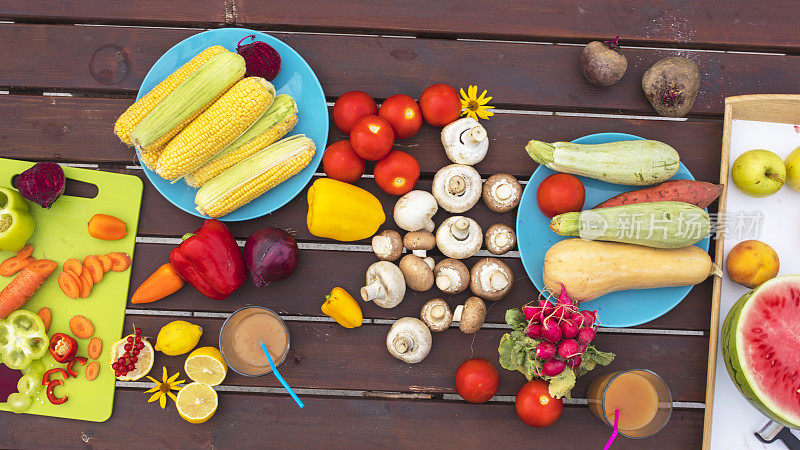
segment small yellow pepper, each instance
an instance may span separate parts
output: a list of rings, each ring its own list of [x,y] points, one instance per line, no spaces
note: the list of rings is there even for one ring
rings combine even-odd
[[[307,196],[308,204],[307,225],[310,233],[316,236],[342,241],[353,241],[367,238],[373,235],[384,222],[386,218],[380,201],[369,192],[353,185],[329,178],[320,178],[315,181],[309,189]]]
[[[363,322],[363,317],[361,309],[356,300],[348,293],[343,289],[339,287],[334,287],[329,295],[326,296],[326,301],[321,307],[322,312],[333,319],[345,328],[351,328],[360,327]]]

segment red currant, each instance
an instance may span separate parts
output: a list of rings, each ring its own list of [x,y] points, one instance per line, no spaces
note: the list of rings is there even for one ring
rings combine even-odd
[[[140,354],[140,350],[137,348],[135,348],[132,352],[133,356],[138,356]]]
[[[138,362],[138,358],[135,356],[134,356],[130,358],[129,361],[134,364],[137,362]]]
[[[128,364],[126,368],[129,372],[135,370],[135,364],[131,363],[129,364]]]
[[[124,349],[126,352],[130,352],[132,349],[132,345],[130,344],[126,344],[124,345]]]
[[[128,336],[127,338],[127,342],[132,343],[134,342],[134,337],[132,336]]]
[[[144,344],[142,342],[138,342],[137,344],[136,342],[136,349],[139,349],[140,350],[144,348]]]
[[[136,336],[140,336],[142,332],[142,331],[139,327],[135,328],[134,332]]]
[[[119,368],[119,363],[114,362],[111,366],[113,370],[117,371]]]
[[[115,370],[115,377],[119,377],[123,375],[123,373],[121,371],[117,370]]]

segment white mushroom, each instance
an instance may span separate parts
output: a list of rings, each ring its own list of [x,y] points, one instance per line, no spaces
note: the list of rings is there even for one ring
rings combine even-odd
[[[362,287],[360,291],[361,296],[364,301],[373,301],[379,306],[383,308],[392,308],[398,305],[402,301],[406,291],[406,286],[403,274],[396,264],[386,261],[380,261],[371,265],[366,272],[366,286]]]
[[[406,234],[403,238],[402,244],[406,249],[411,250],[413,254],[425,259],[427,254],[426,252],[434,248],[436,244],[434,235],[430,232],[423,230],[413,231]]]
[[[393,215],[395,223],[401,228],[407,231],[425,230],[433,233],[435,226],[431,219],[438,210],[438,205],[433,195],[425,191],[417,190],[408,192],[404,195],[396,202]]]
[[[432,337],[429,329],[423,321],[413,317],[403,317],[395,322],[390,329],[387,335],[386,343],[389,353],[393,356],[407,363],[417,363],[423,360],[429,354],[432,344]]]
[[[436,298],[429,301],[424,304],[420,314],[422,320],[432,332],[441,332],[446,330],[451,324],[453,320],[453,316],[448,304],[444,300]]]
[[[459,164],[451,164],[441,169],[435,174],[432,185],[432,192],[439,205],[445,210],[452,213],[462,213],[472,208],[481,199],[482,185],[481,178],[478,172],[470,166]]]
[[[491,226],[486,231],[484,240],[487,250],[491,253],[497,255],[501,255],[506,253],[514,248],[516,244],[516,236],[514,231],[509,225],[497,223]]]
[[[453,162],[458,164],[473,165],[478,163],[483,160],[488,150],[489,143],[485,128],[478,123],[475,119],[466,117],[457,120],[449,124],[442,129],[441,136],[441,140],[448,158]]]
[[[448,258],[437,263],[434,269],[435,281],[437,287],[443,292],[449,294],[456,294],[466,290],[469,284],[469,271],[465,265],[460,261],[452,258]]]
[[[453,321],[458,321],[460,330],[465,333],[470,334],[477,332],[482,326],[485,320],[487,309],[482,299],[473,296],[467,299],[464,305],[458,305],[455,311]]]
[[[471,272],[470,288],[473,294],[487,300],[497,301],[504,297],[510,290],[513,284],[513,275],[509,267],[502,260],[495,258],[483,258],[472,267]]]
[[[403,246],[403,241],[399,233],[393,230],[384,230],[372,238],[372,248],[374,253],[380,260],[389,261],[395,261],[401,257]]]
[[[400,260],[399,267],[402,273],[408,288],[420,292],[429,290],[433,286],[434,278],[432,268],[428,263],[418,256],[411,254],[407,254]]]
[[[436,235],[437,246],[442,253],[449,258],[460,259],[468,258],[476,253],[481,247],[483,240],[483,235],[480,226],[472,219],[462,216],[454,216],[445,220],[438,229]]]
[[[509,211],[517,206],[521,200],[522,190],[521,184],[511,174],[496,174],[489,177],[484,184],[482,195],[483,199],[486,204],[492,211],[501,213]]]

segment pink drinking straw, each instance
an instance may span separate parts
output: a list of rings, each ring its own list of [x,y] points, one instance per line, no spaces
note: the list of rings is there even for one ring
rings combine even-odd
[[[616,408],[615,413],[614,424],[612,433],[609,439],[605,445],[603,449],[604,450],[609,450],[614,440],[618,434],[618,428],[619,410],[617,409]]]

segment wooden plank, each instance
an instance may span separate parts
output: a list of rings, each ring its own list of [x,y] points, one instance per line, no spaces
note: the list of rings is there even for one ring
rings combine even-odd
[[[364,274],[368,266],[378,260],[372,253],[311,250],[301,250],[299,269],[288,279],[263,288],[257,288],[248,281],[230,297],[223,302],[212,301],[204,298],[193,288],[188,286],[164,300],[148,305],[129,305],[130,308],[182,311],[229,312],[247,305],[266,305],[285,315],[321,316],[320,306],[325,295],[335,286],[340,286],[359,299],[359,288],[364,284]],[[641,328],[699,330],[708,330],[709,316],[708,300],[711,295],[711,279],[692,289],[689,295],[676,308],[660,318],[642,325]],[[391,309],[381,308],[371,303],[361,303],[365,317],[376,319],[396,319],[406,316],[418,316],[421,307],[426,301],[437,297],[446,300],[452,308],[464,302],[471,294],[468,290],[458,295],[444,295],[436,287],[424,293],[408,290],[402,303]],[[518,308],[537,297],[538,293],[526,275],[519,258],[503,258],[515,275],[515,284],[508,296],[497,302],[488,302],[487,323],[505,323],[505,311],[510,308]],[[129,298],[135,289],[157,268],[168,260],[173,245],[159,244],[136,244]],[[479,258],[473,257],[464,261],[470,268]],[[435,260],[441,260],[442,256],[435,256]]]
[[[286,42],[302,54],[316,72],[327,95],[334,98],[349,90],[361,89],[380,99],[402,92],[417,97],[425,87],[437,81],[465,87],[471,82],[489,91],[497,105],[537,109],[621,111],[653,113],[651,107],[641,92],[640,77],[652,63],[664,56],[685,55],[698,62],[702,76],[700,92],[692,110],[692,114],[721,115],[723,98],[731,94],[800,91],[800,79],[776,75],[800,71],[800,56],[787,56],[639,49],[630,48],[626,52],[629,62],[628,74],[617,86],[608,89],[589,85],[576,68],[580,47],[518,43],[478,42],[432,39],[405,39],[332,35],[275,33],[276,37]],[[20,54],[13,45],[0,48],[0,57],[16,63],[0,67],[0,87],[17,88],[86,90],[133,93],[157,58],[178,41],[196,33],[192,30],[4,24],[0,26],[0,39],[4,42],[25,41],[28,50]],[[478,60],[480,64],[464,64]]]
[[[175,0],[168,2],[161,2],[157,0],[140,0],[133,2],[125,2],[94,0],[38,0],[33,2],[22,0],[5,0],[0,9],[0,18],[8,20],[79,23],[107,23],[124,24],[139,23],[169,25],[186,25],[219,24],[232,21],[233,17],[229,10],[226,18],[225,2],[221,0]]]
[[[4,413],[0,428],[6,446],[17,448],[24,447],[119,447],[120,443],[133,442],[140,448],[193,447],[225,448],[234,444],[240,448],[262,448],[267,441],[270,447],[313,448],[411,447],[416,448],[477,448],[488,442],[499,447],[530,447],[532,442],[545,447],[602,448],[611,430],[592,415],[586,407],[566,407],[560,419],[546,430],[531,429],[517,419],[513,404],[495,404],[473,405],[461,402],[320,397],[304,396],[305,409],[296,408],[287,396],[221,393],[219,409],[209,422],[199,425],[188,424],[179,418],[172,404],[163,412],[154,404],[148,404],[141,389],[118,389],[115,400],[115,412],[108,422],[101,424]],[[697,410],[674,410],[670,421],[660,433],[644,442],[617,437],[613,448],[641,448],[642,444],[658,448],[696,448],[700,442],[702,412]]]
[[[390,356],[384,344],[390,325],[365,325],[356,329],[346,329],[334,323],[286,321],[291,335],[290,354],[279,370],[292,387],[396,392],[455,393],[454,376],[457,365],[472,356],[487,359],[497,366],[500,376],[498,395],[515,395],[525,380],[522,374],[503,369],[499,366],[497,349],[501,336],[508,330],[484,329],[472,336],[464,334],[454,328],[434,335],[431,353],[420,363],[409,365]],[[662,376],[670,387],[674,401],[702,402],[705,394],[706,347],[707,339],[701,336],[661,336],[600,333],[595,342],[599,349],[615,353],[618,357],[610,366],[597,368],[595,374],[640,367],[652,370]],[[134,324],[153,340],[162,326],[178,318],[167,317],[127,315],[125,332],[131,332]],[[199,345],[219,347],[218,338],[223,319],[193,318],[180,317],[202,327],[204,332]],[[229,370],[225,385],[281,387],[274,377],[246,377]],[[172,373],[183,370],[184,356],[168,357],[158,352],[154,366],[156,373],[160,374],[163,365]],[[573,391],[573,397],[584,399],[592,374],[579,379]],[[271,307],[270,302],[261,302],[266,306]]]

